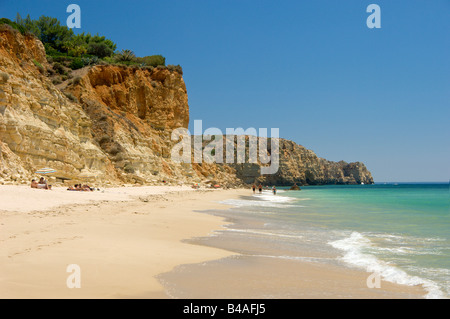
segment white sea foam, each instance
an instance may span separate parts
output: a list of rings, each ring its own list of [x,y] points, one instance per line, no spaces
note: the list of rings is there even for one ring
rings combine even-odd
[[[256,257],[273,258],[280,259],[293,260],[311,262],[328,262],[332,260],[332,258],[320,257],[311,257],[297,256],[277,255],[250,255],[248,256]]]
[[[302,239],[303,237],[304,236],[296,235],[282,234],[278,233],[268,232],[254,230],[244,229],[239,229],[227,228],[226,231],[233,232],[249,234],[263,235],[268,236],[273,236],[285,238],[289,238]]]
[[[400,247],[389,248],[387,247],[381,247],[371,246],[370,250],[372,250],[376,252],[380,252],[391,253],[397,255],[443,255],[443,253],[436,248],[435,249],[425,248]]]
[[[260,200],[246,200],[232,199],[228,199],[226,200],[220,201],[221,204],[232,205],[230,206],[239,207],[266,207],[277,208],[290,207],[290,205],[275,202]]]
[[[392,241],[398,243],[412,243],[417,242],[415,243],[426,242],[442,242],[446,241],[446,239],[437,237],[429,237],[425,238],[421,237],[415,237],[403,235],[388,234],[380,233],[373,233],[369,232],[366,234],[372,237],[380,238],[387,241]]]
[[[278,196],[268,193],[265,193],[261,194],[253,195],[253,196],[265,201],[275,202],[282,203],[292,202],[296,200],[296,199],[291,197],[285,196]]]
[[[412,286],[418,285],[422,285],[427,292],[426,298],[433,299],[437,299],[446,298],[440,288],[435,282],[415,276],[411,276],[404,271],[386,262],[379,259],[373,255],[366,252],[374,248],[374,244],[366,237],[360,233],[356,232],[352,232],[350,236],[339,240],[328,242],[331,246],[344,252],[344,254],[341,258],[343,261],[351,265],[361,268],[370,273],[379,273],[384,280],[394,283]]]
[[[288,204],[293,202],[297,200],[297,199],[291,197],[281,196],[277,196],[267,192],[263,192],[263,194],[256,194],[251,197],[256,199],[252,200],[246,199],[229,199],[221,201],[220,203],[237,207],[249,207],[253,206],[258,207],[272,207],[279,208],[288,207],[292,207],[295,205]],[[295,207],[305,207],[296,204]]]

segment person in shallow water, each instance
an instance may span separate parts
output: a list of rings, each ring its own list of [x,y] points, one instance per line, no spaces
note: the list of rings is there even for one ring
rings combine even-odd
[[[253,193],[255,194],[256,189],[256,185],[254,183],[252,186]]]
[[[260,195],[262,192],[262,188],[264,187],[260,184],[259,184],[258,188]]]
[[[274,195],[276,195],[276,187],[274,186],[273,185],[272,190]]]

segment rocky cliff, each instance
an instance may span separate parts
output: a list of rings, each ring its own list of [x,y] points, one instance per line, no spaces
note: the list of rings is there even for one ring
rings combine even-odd
[[[146,184],[159,183],[164,180],[172,183],[215,182],[229,186],[258,181],[286,185],[296,182],[303,184],[323,184],[370,183],[374,181],[363,163],[330,162],[317,157],[314,153],[291,141],[280,139],[280,169],[275,175],[260,176],[261,164],[235,164],[177,163],[171,160],[171,151],[175,143],[170,137],[173,129],[181,127],[188,128],[189,110],[186,87],[181,74],[166,68],[145,68],[108,65],[98,65],[75,71],[70,79],[56,87],[48,77],[52,70],[52,65],[47,62],[44,48],[41,42],[32,36],[23,35],[9,28],[1,28],[0,33],[0,182],[28,182],[38,168],[51,167],[57,170],[57,177],[70,178],[74,181],[90,178],[101,184]]]
[[[337,162],[329,161],[319,157],[312,151],[305,148],[291,141],[283,139],[279,139],[279,168],[277,173],[268,175],[260,175],[260,164],[238,164],[234,165],[238,177],[247,183],[251,183],[256,180],[270,185],[274,184],[279,185],[289,186],[295,183],[299,185],[347,184],[371,184],[374,182],[371,174],[362,162],[347,163],[343,161]]]
[[[105,178],[112,178],[115,174],[105,155],[95,142],[92,135],[92,122],[79,105],[71,101],[59,90],[50,81],[41,71],[48,66],[44,48],[41,42],[30,36],[23,36],[14,30],[2,29],[0,33],[0,139],[2,145],[2,162],[0,167],[2,178],[17,181],[30,178],[32,172],[36,169],[43,166],[50,166],[69,175],[76,175],[83,169],[98,171],[102,171]]]

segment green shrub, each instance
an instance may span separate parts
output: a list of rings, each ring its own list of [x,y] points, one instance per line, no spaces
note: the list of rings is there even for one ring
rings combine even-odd
[[[30,15],[28,14],[26,18],[22,19],[19,13],[17,13],[16,18],[14,22],[21,26],[26,30],[25,34],[32,34],[37,37],[39,37],[41,31],[40,30],[37,25],[35,21],[31,19]]]
[[[6,83],[9,79],[9,74],[8,74],[4,72],[0,72],[0,83]]]
[[[46,70],[48,75],[50,76],[54,75],[55,72],[54,71],[52,68],[47,68]]]
[[[54,56],[67,53],[71,56],[80,57],[88,53],[97,56],[101,58],[112,55],[116,49],[116,44],[103,36],[87,34],[83,33],[75,35],[72,29],[61,23],[58,19],[46,16],[42,16],[36,20],[32,20],[29,15],[24,20],[18,13],[14,22],[4,18],[0,20],[0,24],[6,24],[13,28],[18,30],[23,34],[32,33],[41,40],[45,47],[47,55]]]
[[[98,43],[94,42],[91,42],[88,44],[87,53],[94,55],[100,58],[108,57],[112,55],[114,53],[113,49],[103,42]]]
[[[34,59],[32,61],[35,65],[35,66],[39,67],[43,67],[42,66],[39,62]]]
[[[45,70],[43,66],[37,61],[33,59],[34,60],[32,60],[35,65],[38,69],[41,74],[45,74]]]
[[[69,48],[68,51],[68,55],[76,57],[79,57],[84,55],[88,53],[88,51],[86,47],[82,45],[78,45],[80,46],[74,46]]]
[[[65,92],[63,92],[66,97],[73,102],[78,102],[78,100],[72,93],[64,91]]]
[[[137,67],[140,65],[137,62],[133,61],[116,61],[115,63],[116,65],[120,65],[133,67]]]
[[[42,16],[36,21],[36,25],[40,32],[38,36],[40,40],[44,43],[48,43],[56,49],[61,52],[66,52],[65,43],[69,41],[72,36],[74,35],[73,30],[64,25],[61,25],[58,19],[46,16]]]
[[[54,47],[47,43],[46,43],[44,43],[44,47],[47,55],[53,57],[58,56],[64,54],[53,48]]]
[[[66,72],[64,67],[61,63],[57,62],[56,61],[53,65],[53,69],[59,74],[65,74],[65,72]]]
[[[105,135],[101,137],[99,141],[99,144],[102,144],[110,142],[110,137],[107,135]]]
[[[14,29],[19,31],[21,34],[25,34],[27,30],[26,29],[26,28],[20,25],[15,22],[13,22],[10,20],[6,18],[1,18],[0,20],[0,24],[6,24],[10,26]]]
[[[71,68],[73,70],[79,69],[85,66],[84,62],[82,58],[75,58],[71,63],[69,66],[69,68]]]
[[[105,36],[100,36],[97,34],[92,36],[90,33],[85,34],[84,32],[73,37],[73,42],[77,45],[84,45],[87,49],[92,51],[99,50],[99,54],[91,53],[92,54],[102,58],[112,55],[116,49],[116,44],[110,40],[105,38]]]
[[[101,61],[97,56],[93,56],[91,57],[83,57],[82,59],[85,66],[88,65],[93,65],[97,64]]]
[[[177,72],[181,75],[183,75],[183,71],[181,66],[179,65],[168,65],[167,67],[169,71],[176,72]]]
[[[124,167],[124,171],[127,173],[131,173],[131,174],[135,173],[135,171],[131,163],[126,163]]]
[[[114,146],[110,148],[108,152],[110,152],[108,153],[114,156],[118,154],[119,152],[120,154],[120,150],[118,146]]]
[[[156,67],[160,65],[164,66],[165,64],[165,57],[164,57],[161,55],[154,55],[150,56],[147,56],[135,59],[140,63],[142,63],[148,66]]]
[[[115,55],[115,61],[120,62],[126,62],[135,60],[136,57],[133,51],[129,50],[123,50],[121,51]]]
[[[52,56],[54,62],[62,63],[65,64],[69,63],[70,64],[73,60],[74,59],[73,57],[69,57],[65,55],[58,55],[56,56]]]
[[[77,77],[73,78],[72,82],[70,82],[74,85],[77,85],[81,83],[81,77],[79,76],[75,76]]]
[[[114,64],[116,62],[115,57],[106,57],[101,60],[108,64]]]

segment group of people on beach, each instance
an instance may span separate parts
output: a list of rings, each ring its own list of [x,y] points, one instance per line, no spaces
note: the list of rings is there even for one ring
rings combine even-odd
[[[259,194],[262,194],[263,187],[262,184],[259,184],[258,188]],[[253,192],[255,195],[256,191],[256,184],[253,184],[252,187]],[[274,186],[273,185],[272,190],[273,194],[276,195],[276,187]],[[268,190],[269,188],[269,186],[265,186],[265,189]]]
[[[96,189],[89,186],[90,185],[75,184],[74,186],[70,186],[67,190],[72,191],[93,191]]]
[[[31,184],[31,188],[42,189],[51,190],[53,186],[48,184],[44,177],[41,177],[38,182],[34,179],[32,179]],[[90,185],[75,184],[74,186],[70,186],[67,190],[72,191],[93,191],[96,189],[89,186]]]
[[[51,190],[52,187],[53,186],[48,184],[44,177],[41,177],[38,182],[34,179],[32,179],[31,184],[31,188],[42,189]]]

